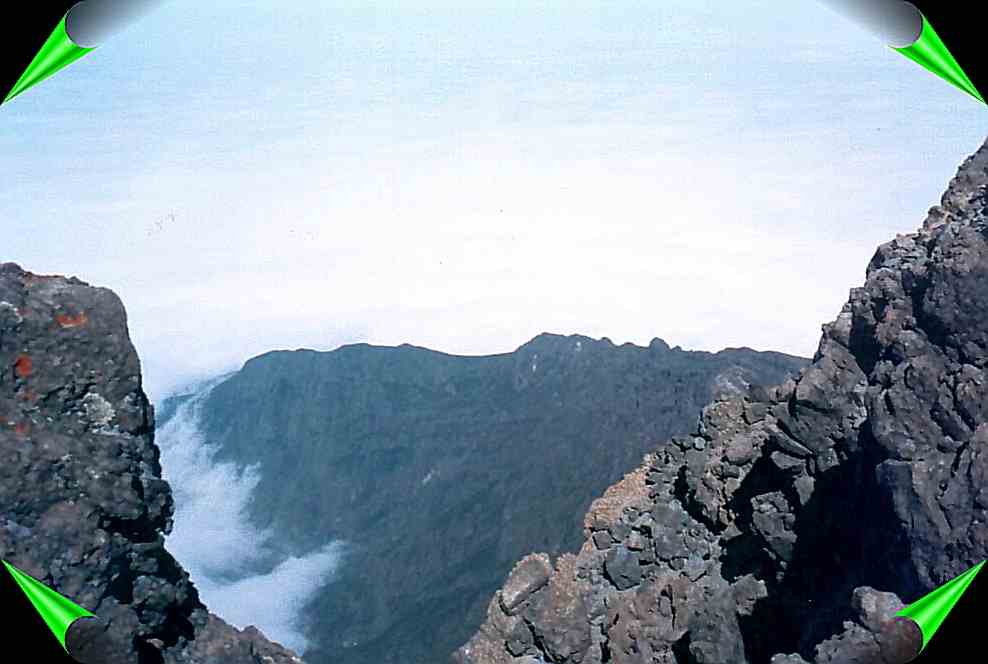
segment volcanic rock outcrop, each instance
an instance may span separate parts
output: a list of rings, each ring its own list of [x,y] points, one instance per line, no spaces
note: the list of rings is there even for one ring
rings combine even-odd
[[[107,289],[91,287],[76,279],[32,274],[11,263],[0,264],[0,557],[97,614],[102,622],[82,625],[85,631],[68,637],[86,646],[89,660],[110,664],[299,664],[295,654],[266,640],[256,629],[237,630],[206,611],[185,571],[165,549],[163,537],[170,530],[173,505],[169,486],[163,481],[153,437],[153,411],[142,389],[138,357],[128,337],[125,311],[117,296]]]
[[[906,598],[915,599],[988,557],[988,201],[988,146],[984,146],[963,165],[921,230],[881,245],[868,267],[864,286],[854,289],[836,320],[826,326],[812,364],[781,386],[715,402],[705,408],[693,435],[674,437],[593,503],[584,521],[585,540],[578,553],[561,555],[554,561],[538,553],[522,560],[490,602],[484,626],[452,659],[460,664],[533,664],[540,662],[595,664],[775,664],[895,662],[914,637],[890,620]]]

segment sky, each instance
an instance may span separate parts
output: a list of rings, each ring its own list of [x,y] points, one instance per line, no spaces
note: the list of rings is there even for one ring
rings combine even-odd
[[[40,273],[68,274],[114,290],[123,299],[149,394],[156,400],[187,381],[235,369],[251,356],[276,348],[330,349],[346,343],[415,344],[457,354],[506,353],[541,332],[577,333],[646,345],[654,336],[685,348],[713,350],[736,345],[812,355],[823,323],[834,318],[879,244],[918,227],[963,159],[985,138],[987,110],[815,1],[630,0],[302,1],[292,3],[173,0],[48,81],[0,108],[0,218],[5,238],[0,258]]]

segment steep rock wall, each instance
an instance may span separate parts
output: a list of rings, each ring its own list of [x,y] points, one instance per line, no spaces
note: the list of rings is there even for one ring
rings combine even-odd
[[[110,290],[90,286],[77,279],[32,274],[11,263],[0,264],[0,556],[97,615],[103,632],[95,657],[106,664],[297,664],[300,660],[289,651],[267,641],[256,629],[237,630],[207,612],[182,566],[166,550],[163,537],[170,530],[173,505],[169,486],[163,481],[153,434],[153,411],[142,389],[139,360],[129,338],[123,304]]]

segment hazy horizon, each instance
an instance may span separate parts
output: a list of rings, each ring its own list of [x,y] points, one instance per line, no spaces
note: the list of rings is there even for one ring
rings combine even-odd
[[[35,272],[69,274],[116,291],[124,301],[150,395],[157,400],[177,385],[236,369],[250,357],[275,348],[331,349],[347,343],[412,344],[466,356],[508,352],[544,331],[646,345],[654,336],[684,348],[710,351],[742,346],[806,356],[815,352],[821,324],[834,318],[878,245],[918,226],[960,164],[985,138],[984,108],[818,3],[644,2],[411,2],[191,3],[174,0],[67,69],[0,109],[0,201],[8,240],[3,257]]]

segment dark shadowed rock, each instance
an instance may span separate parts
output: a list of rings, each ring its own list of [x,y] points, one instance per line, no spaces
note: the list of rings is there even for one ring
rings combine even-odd
[[[584,604],[591,607],[577,650],[563,657],[540,647],[524,656],[557,663],[770,664],[892,664],[911,660],[921,642],[915,622],[895,618],[904,598],[916,599],[988,557],[988,219],[988,145],[967,160],[920,231],[881,245],[869,265],[864,285],[851,291],[849,301],[824,331],[813,362],[797,377],[773,389],[759,389],[706,406],[693,436],[675,437],[646,456],[644,464],[594,502],[585,518],[586,541],[574,559]],[[522,660],[507,652],[498,617],[489,614],[487,622],[453,658],[463,664],[516,664]],[[625,558],[611,553],[627,547],[632,531],[651,541],[657,556],[632,573]],[[519,609],[539,606],[527,627],[537,634],[554,601],[542,590],[532,593]],[[620,585],[608,566],[620,560]]]
[[[109,631],[109,623],[98,618],[80,618],[71,624],[66,634],[65,641],[66,649],[73,659],[82,664],[126,664],[135,661],[135,657],[128,655],[129,645],[119,639],[120,635]]]
[[[885,622],[881,627],[878,638],[880,652],[885,664],[906,664],[916,659],[920,652],[923,642],[923,636],[918,624],[909,618],[895,618]]]
[[[163,535],[170,531],[173,507],[169,486],[161,478],[158,450],[153,442],[153,411],[142,389],[139,360],[128,336],[125,311],[117,296],[107,289],[92,287],[77,279],[34,275],[11,263],[0,264],[0,557],[99,616],[99,620],[78,621],[68,633],[68,643],[85,660],[107,664],[287,664],[299,661],[290,652],[270,644],[255,632],[240,632],[208,615],[185,571],[165,549]]]

